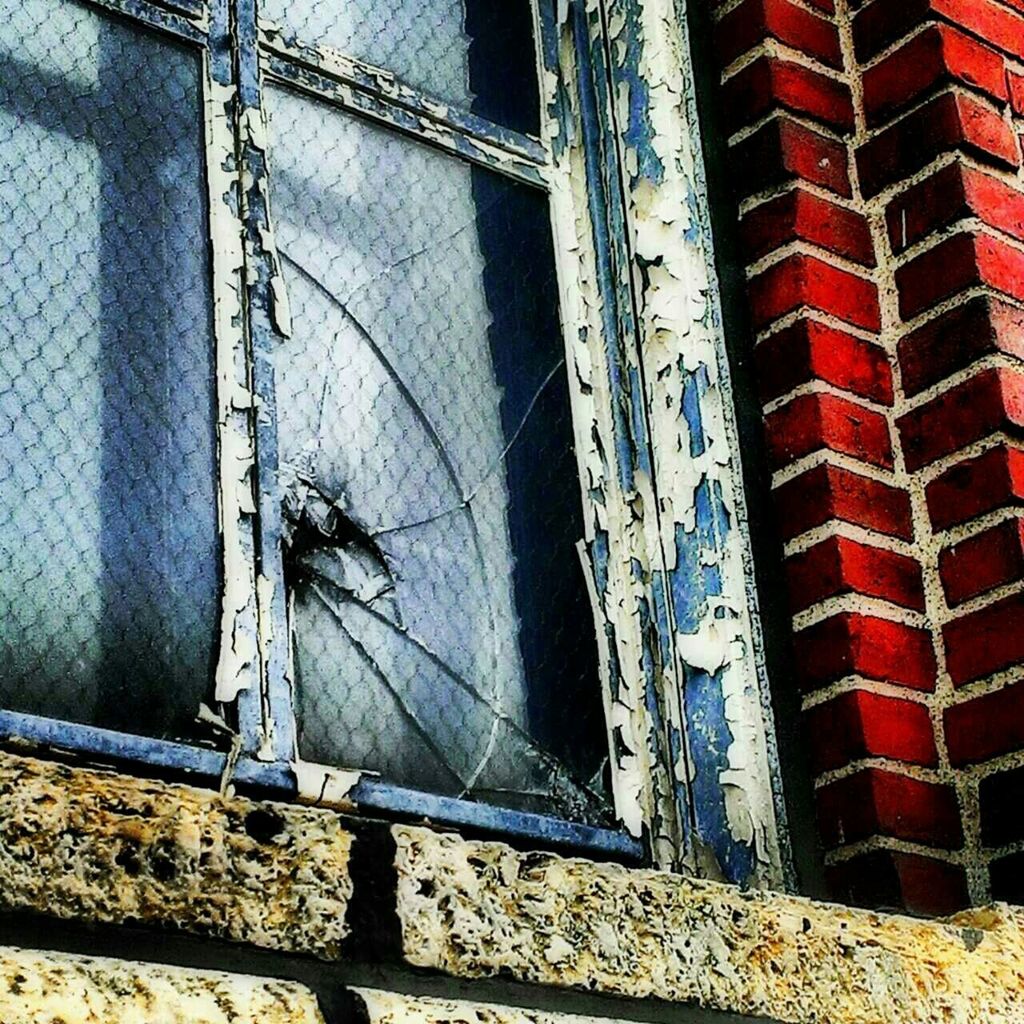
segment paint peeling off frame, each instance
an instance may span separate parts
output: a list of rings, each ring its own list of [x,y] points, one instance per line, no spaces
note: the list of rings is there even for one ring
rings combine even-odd
[[[291,766],[295,778],[297,800],[301,803],[329,807],[341,810],[353,810],[357,806],[351,794],[362,778],[362,773],[296,760]]]
[[[223,544],[223,591],[216,687],[220,718],[238,726],[230,755],[138,740],[132,749],[169,766],[216,762],[225,779],[274,777],[274,785],[304,799],[413,814],[634,857],[641,838],[654,864],[752,884],[778,885],[786,877],[781,805],[757,623],[728,371],[722,343],[686,36],[676,0],[567,0],[533,3],[542,93],[541,139],[517,134],[419,92],[389,73],[329,49],[304,46],[275,25],[258,22],[256,0],[167,0],[83,0],[202,46],[216,350],[219,521]],[[594,609],[616,810],[628,836],[418,793],[357,774],[297,762],[282,554],[273,363],[274,348],[292,331],[287,294],[274,239],[262,84],[265,77],[549,193],[585,529],[579,549]],[[75,746],[103,732],[68,726]],[[102,743],[123,753],[132,743],[107,736]]]
[[[207,21],[205,4],[199,0],[194,4],[188,1],[157,6],[150,0],[75,0],[98,10],[118,14],[157,30],[167,33],[194,44],[204,44],[207,39]]]
[[[664,720],[676,788],[687,790],[691,840],[683,854],[700,873],[749,884],[777,886],[791,880],[772,718],[759,632],[733,402],[722,331],[684,7],[673,0],[588,0],[589,47],[595,67],[607,64],[607,89],[599,115],[615,148],[617,181],[624,202],[622,284],[631,292],[638,342],[634,397],[649,436],[652,464],[639,470],[654,473],[654,500],[643,506],[657,535],[658,564],[652,566],[653,613],[665,645]]]

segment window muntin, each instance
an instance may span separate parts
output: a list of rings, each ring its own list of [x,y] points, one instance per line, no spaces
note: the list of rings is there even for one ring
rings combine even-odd
[[[205,56],[204,100],[217,351],[221,521],[225,565],[217,692],[238,696],[236,708],[224,703],[201,717],[215,728],[202,746],[187,747],[91,728],[69,729],[52,720],[0,712],[0,733],[131,760],[229,775],[239,780],[291,789],[308,773],[293,770],[292,696],[286,663],[288,629],[284,614],[280,540],[284,532],[277,483],[276,405],[271,372],[275,351],[289,334],[284,270],[273,243],[273,225],[268,216],[267,147],[257,62],[266,76],[423,141],[478,167],[488,167],[510,180],[549,190],[558,178],[564,216],[569,182],[555,173],[550,147],[449,106],[344,57],[285,41],[272,27],[256,32],[252,0],[212,0],[208,24],[140,0],[64,0],[67,4],[114,11],[208,49]],[[346,797],[366,806],[635,855],[639,845],[629,837],[535,815],[493,810],[463,800],[417,792],[363,775]],[[585,719],[575,707],[561,713],[579,723]],[[563,122],[557,133],[562,142],[575,131]],[[233,242],[225,211],[239,228]],[[202,748],[231,746],[226,756]],[[590,821],[600,816],[582,808],[578,815]],[[242,438],[235,428],[247,420],[247,435]],[[193,4],[174,3],[176,11],[192,10]],[[573,814],[568,801],[558,813]],[[323,796],[323,786],[305,796]],[[238,732],[233,742],[227,736],[234,726]],[[601,518],[594,506],[587,517]],[[605,573],[603,561],[593,571]]]
[[[218,615],[220,560],[216,518],[213,346],[201,122],[199,55],[176,42],[62,0],[21,0],[0,18],[0,258],[7,295],[0,323],[0,674],[0,706],[154,736],[177,738],[194,733],[194,711],[209,690]]]
[[[326,47],[390,72],[417,89],[504,127],[535,135],[539,133],[540,116],[530,0],[432,0],[392,0],[386,4],[367,0],[343,3],[323,3],[318,0],[264,0],[260,16],[279,25],[287,35],[308,46]]]

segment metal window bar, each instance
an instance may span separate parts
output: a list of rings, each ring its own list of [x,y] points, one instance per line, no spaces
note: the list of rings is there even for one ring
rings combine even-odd
[[[553,186],[551,145],[444,104],[365,63],[285,39],[275,30],[258,27],[254,0],[211,0],[208,7],[192,0],[68,0],[105,11],[202,47],[206,61],[206,135],[213,235],[236,239],[213,247],[215,320],[223,337],[218,334],[221,517],[233,523],[234,549],[225,552],[226,574],[241,578],[246,592],[236,607],[225,607],[221,644],[233,648],[234,662],[222,649],[218,677],[226,710],[235,697],[242,751],[233,764],[231,755],[199,746],[136,736],[14,712],[0,711],[0,739],[9,745],[21,742],[135,766],[184,771],[212,781],[229,770],[237,782],[295,795],[293,698],[287,679],[287,622],[281,561],[281,514],[275,479],[277,469],[272,348],[285,326],[278,257],[273,248],[261,106],[262,73],[366,119],[508,177],[549,191]],[[636,860],[644,855],[643,843],[623,831],[596,828],[555,818],[410,790],[363,776],[349,794],[354,806],[541,840],[546,843]],[[559,50],[553,10],[540,3],[541,48],[550,56]],[[251,446],[251,466],[223,465],[247,443]],[[257,507],[247,507],[248,473],[254,474]],[[595,124],[586,124],[590,149],[596,152]],[[228,209],[239,216],[237,227],[224,226]],[[243,314],[246,331],[240,331],[232,301]],[[255,647],[238,654],[248,635]]]

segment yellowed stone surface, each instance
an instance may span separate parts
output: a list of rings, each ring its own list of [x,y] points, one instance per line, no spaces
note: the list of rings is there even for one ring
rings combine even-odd
[[[5,1024],[228,1024],[324,1024],[314,996],[302,986],[289,982],[97,958],[0,948],[0,1020]]]
[[[266,947],[335,956],[345,932],[345,911],[352,892],[348,869],[351,838],[333,812],[219,796],[216,792],[0,754],[0,905],[91,921],[118,922],[130,919],[166,924]]]
[[[1024,1021],[1024,910],[998,905],[939,922],[838,907],[787,895],[747,891],[718,883],[512,850],[502,844],[473,842],[419,828],[396,826],[399,914],[408,962],[468,977],[502,974],[543,984],[591,988],[621,995],[697,1003],[706,1007],[812,1024],[1005,1024]]]

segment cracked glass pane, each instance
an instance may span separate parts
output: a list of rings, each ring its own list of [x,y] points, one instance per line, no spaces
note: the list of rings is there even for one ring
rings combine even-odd
[[[72,3],[55,0],[0,0],[0,263],[5,281],[0,306],[0,707],[159,736],[184,735],[209,681],[219,582],[214,474],[213,379],[198,61],[192,52]]]
[[[276,235],[293,317],[293,334],[278,349],[277,396],[300,751],[307,760],[377,771],[388,782],[594,822],[608,821],[605,781],[606,742],[597,670],[594,625],[576,545],[583,531],[547,204],[542,193],[282,89],[267,90]]]
[[[414,87],[493,122],[523,133],[539,134],[539,92],[530,0],[410,0],[327,2],[321,0],[263,0],[260,16],[284,28],[285,34],[307,45],[331,48],[391,72]]]

